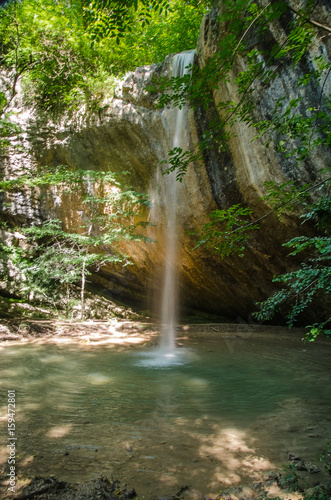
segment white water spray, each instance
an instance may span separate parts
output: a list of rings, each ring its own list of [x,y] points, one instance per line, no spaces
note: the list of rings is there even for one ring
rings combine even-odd
[[[177,266],[179,249],[178,244],[178,237],[180,230],[178,211],[178,203],[181,190],[184,186],[176,180],[176,171],[163,176],[159,170],[156,175],[157,185],[154,189],[153,198],[159,200],[159,205],[154,207],[152,219],[158,224],[160,217],[160,206],[163,211],[162,216],[166,218],[165,231],[165,261],[161,309],[161,335],[159,348],[143,354],[145,358],[138,364],[149,367],[170,367],[175,365],[182,364],[184,355],[188,354],[188,350],[176,349],[176,330],[178,303],[178,270]],[[174,107],[163,110],[161,116],[166,137],[165,155],[171,148],[180,147],[185,151],[188,147],[189,131],[187,125],[188,106],[184,105],[181,109]],[[195,51],[188,51],[173,56],[171,76],[183,76],[189,72],[194,60]]]
[[[176,178],[177,171],[175,171],[163,178],[166,183],[167,211],[167,222],[165,263],[164,284],[163,286],[161,320],[162,324],[160,346],[161,350],[165,351],[165,355],[170,355],[174,354],[175,346],[178,296],[177,255],[177,240],[178,232],[177,209],[177,200],[178,192]],[[181,109],[175,108],[171,109],[172,121],[174,125],[174,134],[172,138],[172,148],[179,147],[183,147],[186,131],[185,127],[187,111],[187,106],[183,106]],[[188,73],[194,58],[194,51],[190,51],[174,55],[172,63],[172,76],[182,76]]]
[[[140,365],[150,367],[169,367],[183,363],[183,358],[190,352],[185,349],[176,349],[176,329],[178,306],[178,257],[179,251],[178,238],[181,228],[179,223],[178,208],[180,197],[180,192],[184,186],[176,180],[176,171],[163,176],[158,169],[155,178],[156,182],[152,189],[151,198],[157,201],[152,210],[151,219],[158,226],[160,219],[165,218],[165,260],[161,307],[161,335],[159,348],[149,352],[142,353],[145,359],[141,360]],[[179,147],[186,151],[189,147],[189,132],[187,124],[188,116],[188,106],[184,105],[181,109],[174,107],[163,110],[161,116],[164,128],[164,156],[171,149]],[[175,55],[172,60],[171,76],[183,76],[189,73],[194,60],[195,51],[188,51]]]

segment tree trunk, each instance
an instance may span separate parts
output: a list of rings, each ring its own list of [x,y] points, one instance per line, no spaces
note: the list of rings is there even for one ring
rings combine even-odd
[[[86,258],[84,258],[83,263],[82,271],[81,288],[81,320],[85,320],[85,295],[84,297],[85,290],[86,274],[85,276],[86,268]],[[89,227],[87,232],[88,238],[91,234],[92,228],[92,224],[91,223]]]
[[[86,262],[84,258],[82,270],[81,285],[81,320],[84,320],[85,318],[85,298],[84,294],[85,290],[85,276]]]
[[[70,313],[69,302],[70,298],[69,283],[67,283],[66,290],[66,305],[65,303],[66,311],[66,318],[69,319],[70,319]]]

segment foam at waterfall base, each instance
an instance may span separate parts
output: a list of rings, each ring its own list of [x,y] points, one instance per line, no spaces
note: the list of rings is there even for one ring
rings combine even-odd
[[[179,366],[185,364],[189,362],[194,358],[195,354],[191,349],[181,348],[176,348],[172,349],[160,347],[149,351],[144,351],[138,354],[139,358],[142,358],[135,365],[146,367],[155,368],[170,368],[174,366]]]

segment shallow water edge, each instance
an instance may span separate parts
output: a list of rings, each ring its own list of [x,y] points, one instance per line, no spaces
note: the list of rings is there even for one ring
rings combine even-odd
[[[151,325],[145,326],[122,323],[118,329],[110,331],[95,325],[71,325],[75,337],[68,335],[69,324],[59,325],[63,329],[43,338],[40,334],[27,341],[15,340],[0,343],[1,393],[8,385],[17,387],[20,411],[18,421],[20,448],[18,469],[20,477],[54,474],[65,481],[84,482],[101,474],[115,478],[134,486],[140,498],[151,499],[173,495],[183,483],[190,483],[194,490],[211,497],[224,488],[261,480],[268,471],[282,467],[291,452],[309,462],[316,463],[318,455],[331,438],[330,419],[331,396],[329,391],[331,346],[321,343],[306,345],[301,342],[302,332],[290,337],[284,329],[259,327],[252,334],[252,328],[245,327],[238,331],[238,325],[185,325],[177,333],[177,343],[181,345],[169,359],[176,362],[160,366],[155,363],[158,331]],[[1,468],[5,469],[7,450],[0,443]],[[5,427],[5,403],[1,398],[1,435]]]

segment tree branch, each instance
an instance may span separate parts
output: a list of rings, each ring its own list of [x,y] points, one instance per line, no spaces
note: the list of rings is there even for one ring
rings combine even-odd
[[[324,25],[318,22],[306,17],[299,12],[295,9],[288,5],[289,10],[290,10],[294,13],[300,17],[306,22],[316,27],[324,30],[330,33],[331,33],[331,27]]]
[[[247,28],[241,37],[234,50],[232,54],[232,63],[238,50],[242,41],[251,28],[255,23],[258,19],[263,13],[271,4],[271,2],[269,2],[262,10],[253,20]],[[225,66],[225,63],[215,70],[218,72]]]
[[[293,197],[286,201],[282,203],[281,203],[271,210],[259,218],[254,220],[255,221],[250,222],[239,227],[228,233],[226,234],[230,235],[235,233],[240,230],[242,230],[252,225],[256,224],[262,220],[278,210],[292,201],[295,197],[293,195]],[[328,177],[328,178],[306,189],[304,192],[305,193],[317,188],[330,180],[331,180],[331,176]]]

